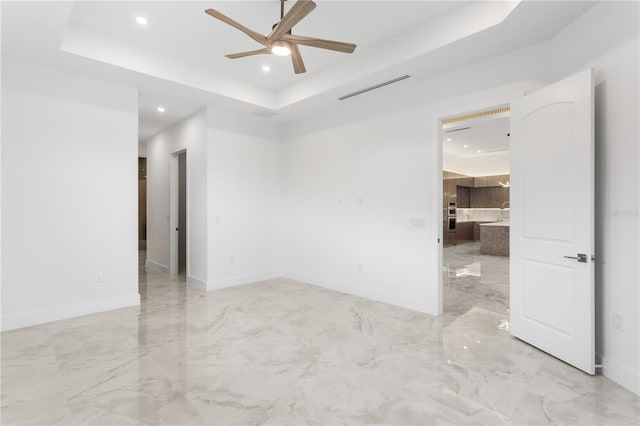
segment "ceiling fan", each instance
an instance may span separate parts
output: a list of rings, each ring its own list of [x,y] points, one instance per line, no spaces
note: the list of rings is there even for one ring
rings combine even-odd
[[[280,0],[281,4],[280,13],[281,20],[273,25],[271,33],[266,36],[253,31],[214,9],[206,9],[205,13],[243,32],[265,47],[251,51],[224,55],[228,58],[235,59],[254,55],[267,54],[272,54],[280,56],[291,56],[295,74],[305,73],[306,69],[298,45],[302,45],[352,54],[356,47],[355,44],[294,35],[291,33],[291,29],[312,11],[316,8],[316,4],[310,0],[298,0],[285,15],[284,12],[284,0]]]

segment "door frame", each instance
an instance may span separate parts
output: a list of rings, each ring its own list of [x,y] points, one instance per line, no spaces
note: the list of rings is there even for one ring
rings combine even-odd
[[[444,254],[442,228],[443,215],[442,202],[443,193],[442,182],[443,161],[442,140],[442,128],[444,120],[464,115],[510,106],[511,101],[526,94],[526,90],[511,89],[502,94],[486,93],[473,96],[473,100],[468,96],[436,106],[432,112],[430,122],[431,147],[429,154],[430,182],[429,203],[430,217],[434,218],[435,226],[435,236],[432,241],[437,244],[436,256],[437,260],[437,265],[432,275],[432,282],[436,283],[433,298],[436,302],[437,312],[433,313],[438,316],[443,314],[443,254]]]
[[[179,156],[182,154],[187,155],[187,149],[182,149],[171,153],[170,163],[169,190],[169,275],[173,277],[177,276],[179,272],[179,243],[178,232],[174,230],[179,226]],[[187,229],[184,229],[186,242],[186,276],[189,277],[189,219],[189,184],[188,157],[187,157],[186,184],[186,192],[185,197],[187,222]]]

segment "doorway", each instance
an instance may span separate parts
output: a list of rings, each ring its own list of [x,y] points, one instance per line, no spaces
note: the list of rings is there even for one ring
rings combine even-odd
[[[188,197],[187,152],[183,150],[172,155],[170,170],[170,183],[171,181],[170,193],[170,276],[180,276],[186,279],[188,268],[188,209],[187,209]]]
[[[138,229],[139,251],[146,251],[146,237],[147,233],[146,214],[146,201],[147,197],[146,195],[147,185],[146,158],[142,157],[138,157],[138,203]]]
[[[509,307],[510,201],[509,108],[503,107],[472,114],[465,114],[443,120],[441,129],[442,159],[442,240],[443,244],[442,265],[442,279],[443,311],[446,322],[451,322],[472,309],[477,308],[501,314],[508,325]]]
[[[594,91],[593,70],[588,69],[528,94],[513,96],[508,100],[510,145],[510,194],[509,257],[509,313],[505,328],[514,337],[526,342],[591,375],[595,374],[595,336],[594,289],[595,267],[594,242]],[[460,117],[450,114],[437,114],[432,133],[443,143],[433,144],[433,173],[431,197],[435,217],[441,218],[442,182],[438,176],[442,173],[446,125],[449,120],[459,126],[465,121],[496,114],[485,111]],[[482,264],[479,272],[476,264],[468,263],[462,268],[450,267],[444,271],[450,277],[482,276]],[[444,276],[436,269],[438,312],[443,312]],[[441,229],[437,228],[438,236],[437,256],[444,267]],[[558,206],[562,206],[563,216],[559,219]],[[439,221],[433,224],[440,227]]]

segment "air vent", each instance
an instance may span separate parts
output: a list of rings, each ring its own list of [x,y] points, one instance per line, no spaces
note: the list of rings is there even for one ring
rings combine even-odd
[[[266,109],[257,109],[253,111],[252,110],[252,114],[259,117],[266,118],[271,118],[278,115],[277,113]]]
[[[461,128],[454,129],[448,130],[443,131],[446,133],[448,133],[462,131],[471,129],[471,127],[463,127]]]
[[[375,90],[388,85],[410,78],[409,74],[381,83],[357,91],[343,96],[338,98],[341,101],[352,97],[357,96],[370,91]]]

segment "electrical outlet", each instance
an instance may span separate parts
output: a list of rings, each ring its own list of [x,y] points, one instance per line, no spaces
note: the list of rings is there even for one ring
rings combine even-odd
[[[619,314],[615,313],[613,315],[613,327],[614,329],[619,331],[623,331],[624,327],[624,325],[623,316]]]
[[[98,272],[95,276],[95,282],[96,284],[100,284],[104,282],[104,277],[103,273]]]
[[[230,256],[230,264],[235,264],[235,258],[234,256]]]
[[[357,266],[358,272],[361,273],[363,272],[363,266],[360,262]]]

